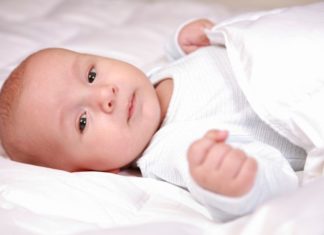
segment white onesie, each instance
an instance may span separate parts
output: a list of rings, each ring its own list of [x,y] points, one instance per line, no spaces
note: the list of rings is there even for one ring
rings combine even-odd
[[[137,163],[144,177],[151,177],[169,182],[189,190],[195,198],[207,207],[215,219],[226,221],[250,212],[259,204],[271,197],[296,188],[298,184],[298,180],[294,170],[302,170],[306,155],[304,151],[291,143],[277,133],[267,125],[254,113],[234,79],[225,48],[213,46],[200,49],[195,52],[176,61],[154,73],[150,78],[154,84],[166,78],[173,78],[173,92],[166,116],[161,127],[154,136],[150,144]],[[230,134],[227,143],[239,148],[258,161],[258,173],[254,187],[247,195],[237,198],[228,197],[216,194],[203,189],[196,184],[189,174],[187,159],[187,150],[191,143],[200,138],[210,129],[220,129],[228,130]]]

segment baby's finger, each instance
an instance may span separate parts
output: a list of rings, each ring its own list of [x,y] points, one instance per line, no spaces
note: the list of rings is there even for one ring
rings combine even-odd
[[[188,54],[198,49],[198,48],[211,45],[210,41],[209,40],[205,34],[200,34],[202,35],[198,35],[194,38],[188,38],[187,41],[181,41],[180,43],[184,52],[187,54]]]
[[[191,144],[188,150],[188,157],[189,165],[191,166],[195,166],[200,165],[203,161],[209,150],[213,145],[215,143],[210,139],[206,138],[202,138],[198,140]]]
[[[248,157],[245,161],[233,183],[233,188],[240,188],[240,190],[236,192],[238,196],[243,195],[250,191],[253,186],[256,176],[257,172],[257,168],[258,168],[256,160],[250,157]]]
[[[216,24],[207,19],[204,19],[203,22],[204,28],[206,29],[210,29]]]
[[[199,47],[199,46],[191,44],[189,45],[182,45],[182,47],[183,51],[187,54],[189,54],[194,51],[198,49]]]
[[[236,178],[240,171],[247,157],[245,153],[240,150],[236,149],[232,149],[232,150],[228,152],[224,158],[220,167],[219,168],[219,169],[222,173],[223,177],[228,179],[232,179]]]
[[[254,158],[248,157],[244,162],[243,166],[241,167],[240,171],[237,176],[237,178],[245,178],[247,180],[254,178],[256,175],[257,169],[258,167],[257,162]]]
[[[232,148],[229,145],[221,143],[214,143],[214,144],[210,149],[202,164],[205,169],[210,169],[210,171],[217,171],[220,167],[221,166],[224,159],[228,152],[230,152]]]
[[[228,137],[228,132],[224,130],[209,130],[205,135],[204,137],[209,138],[216,142],[224,142]]]

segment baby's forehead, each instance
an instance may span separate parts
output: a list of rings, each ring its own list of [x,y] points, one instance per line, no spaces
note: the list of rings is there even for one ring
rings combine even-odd
[[[70,69],[73,58],[75,53],[71,51],[64,50],[58,49],[47,49],[35,53],[25,60],[26,66],[23,76],[23,80],[24,86],[22,94],[25,99],[29,97],[34,97],[38,95],[46,96],[46,91],[50,89],[54,89],[57,82],[63,80],[63,75],[67,73]]]
[[[31,55],[27,60],[27,64],[32,66],[33,65],[38,62],[38,63],[43,62],[44,64],[48,64],[48,62],[54,62],[52,61],[60,62],[56,59],[71,58],[75,56],[80,53],[64,49],[52,48],[49,49],[45,49],[37,52]]]
[[[58,72],[62,70],[68,69],[72,64],[74,60],[78,53],[72,51],[61,49],[47,49],[40,51],[33,54],[25,60],[26,65],[24,76],[28,83],[30,79],[31,80],[37,80],[41,78],[47,77]]]

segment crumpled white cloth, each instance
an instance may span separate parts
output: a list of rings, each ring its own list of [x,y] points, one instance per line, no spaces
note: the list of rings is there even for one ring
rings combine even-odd
[[[207,33],[213,43],[226,45],[230,61],[239,84],[246,96],[252,107],[261,118],[280,133],[294,143],[304,148],[308,154],[304,171],[304,183],[308,182],[324,174],[324,111],[323,107],[324,95],[324,68],[323,64],[324,58],[324,2],[308,5],[262,12],[252,13],[228,20],[217,25]]]

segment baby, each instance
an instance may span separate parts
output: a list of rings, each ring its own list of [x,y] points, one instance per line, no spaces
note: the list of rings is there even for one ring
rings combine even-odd
[[[250,212],[258,205],[273,196],[297,187],[297,178],[289,163],[289,157],[293,156],[304,160],[305,152],[279,135],[259,119],[248,104],[233,78],[226,54],[226,48],[211,46],[204,30],[215,26],[210,20],[202,19],[190,22],[180,30],[177,39],[182,53],[189,54],[153,74],[150,79],[139,69],[125,62],[109,58],[79,53],[63,49],[45,49],[30,55],[15,69],[3,85],[0,96],[0,136],[3,147],[10,158],[16,161],[70,171],[94,170],[98,171],[117,172],[122,168],[134,164],[139,167],[143,175],[167,181],[189,190],[195,198],[207,207],[215,218],[225,221]],[[300,164],[292,167],[300,169]]]

